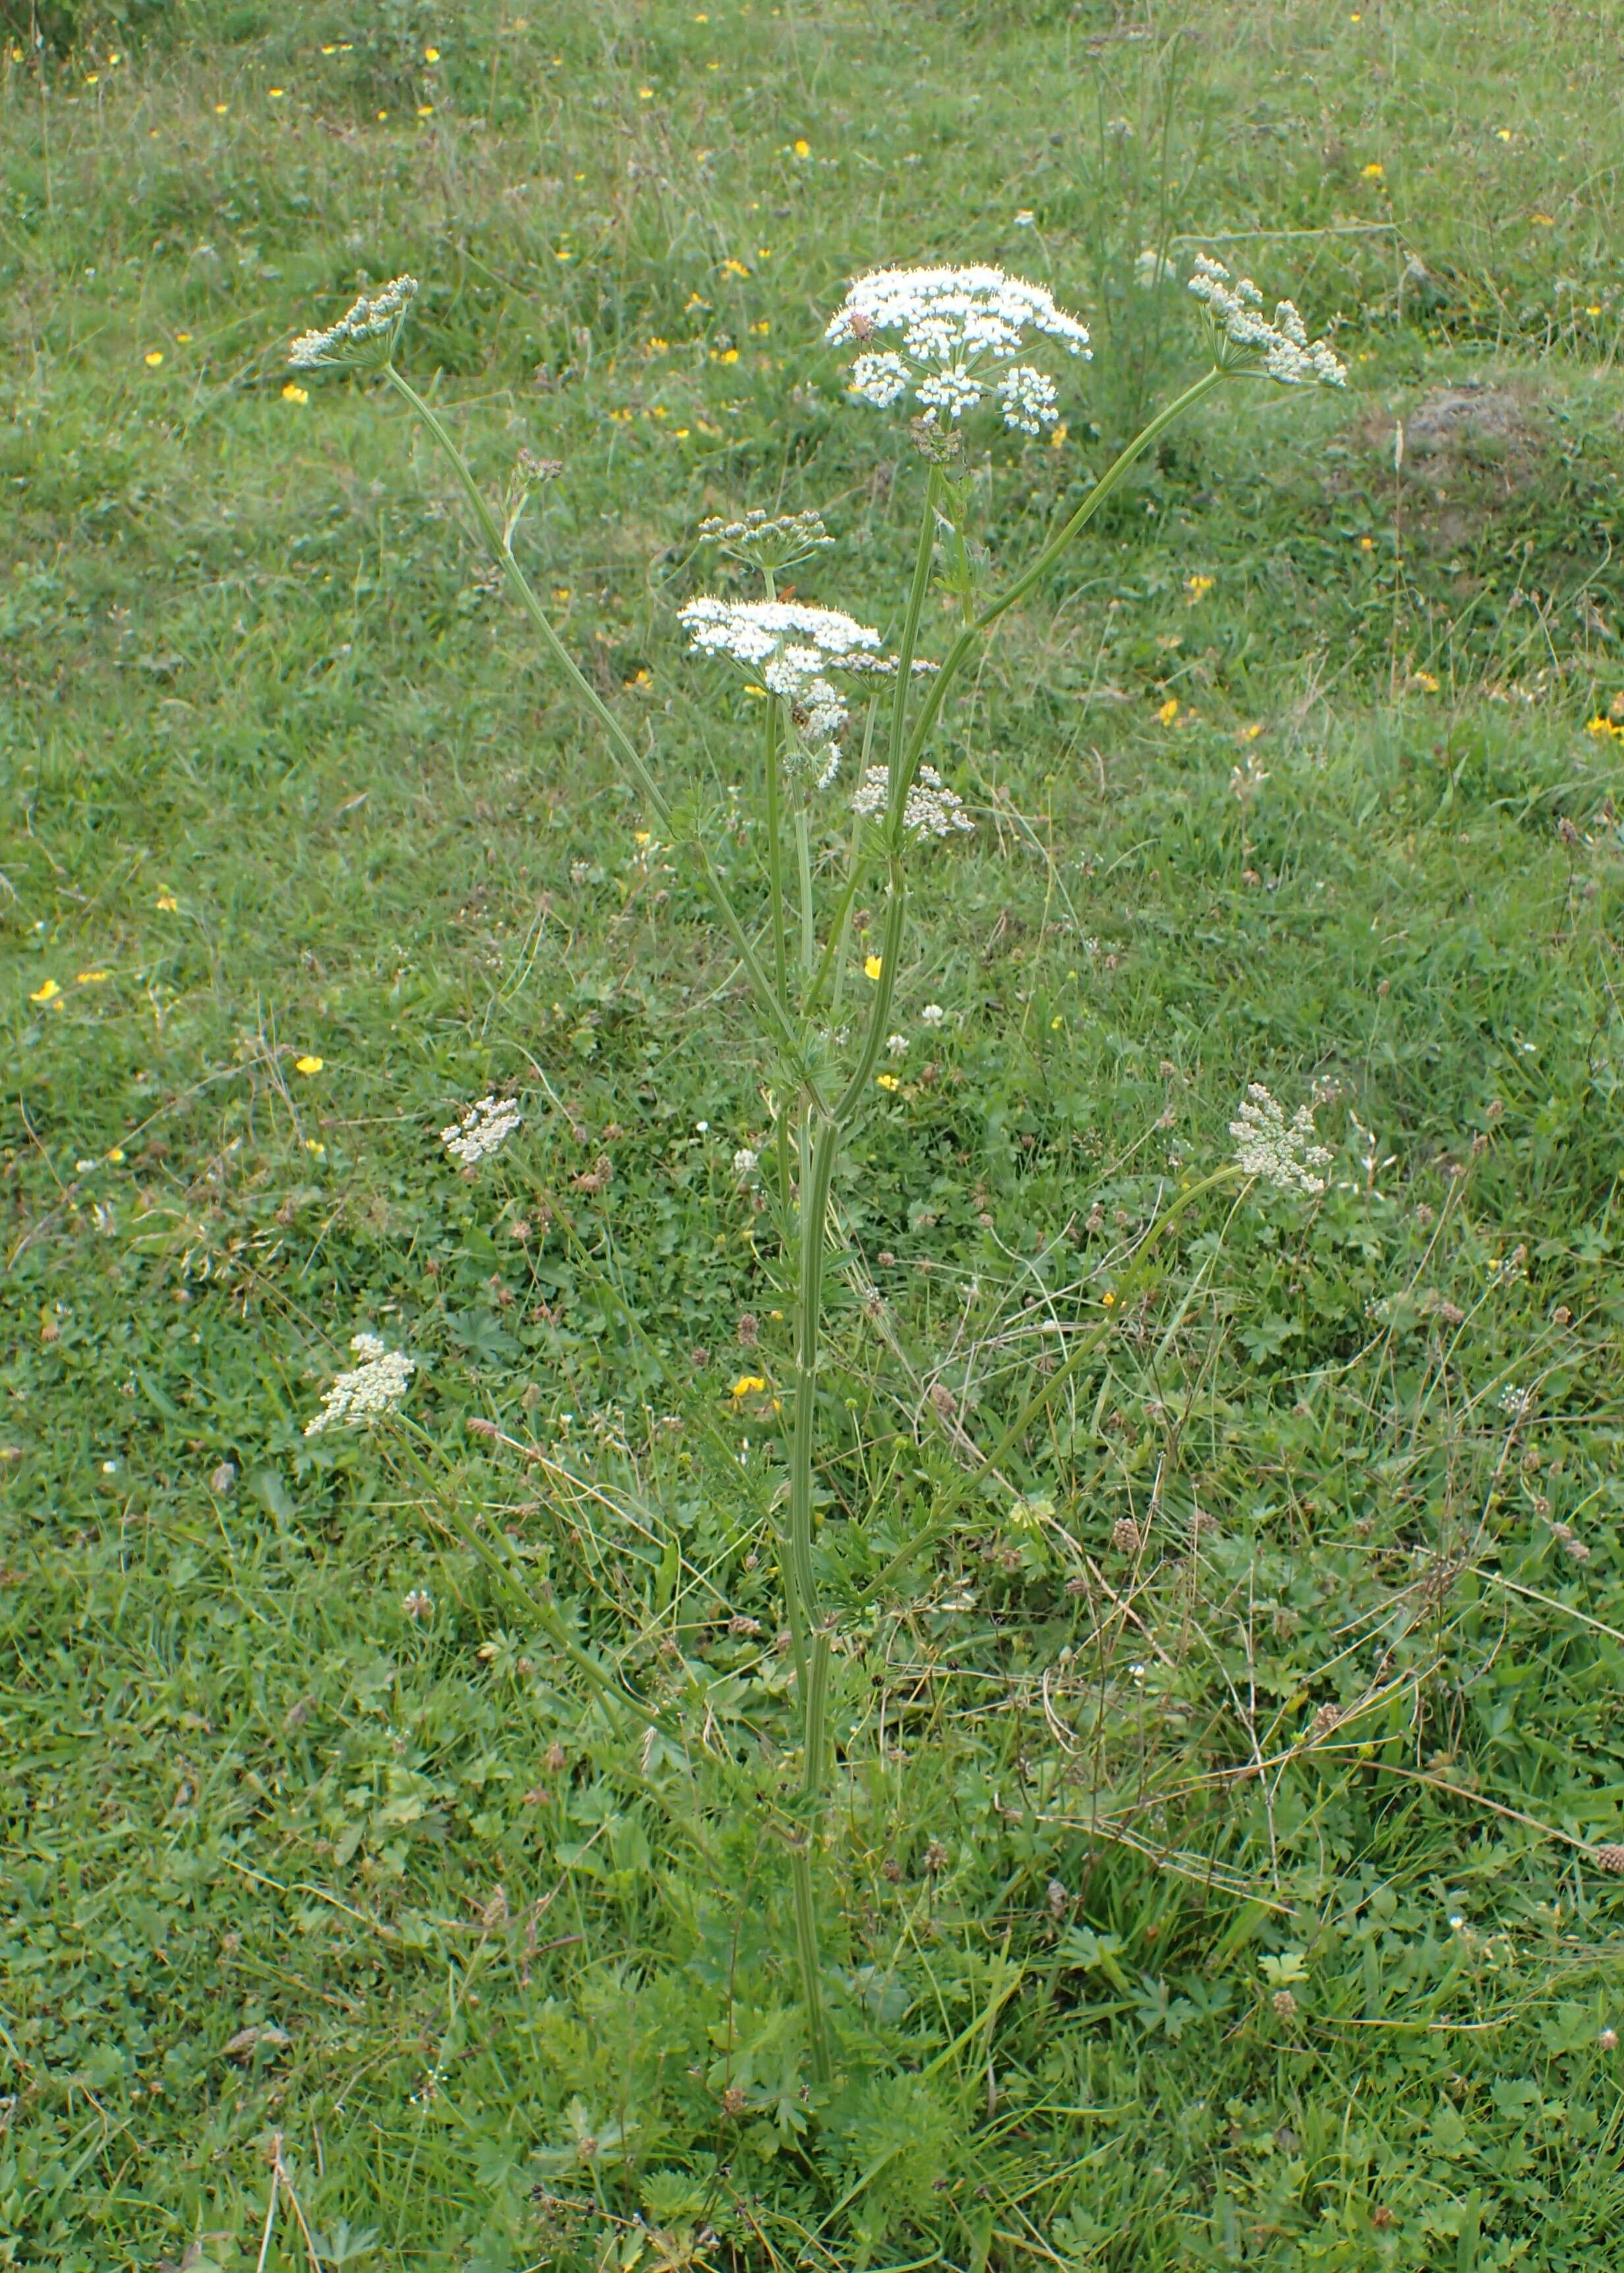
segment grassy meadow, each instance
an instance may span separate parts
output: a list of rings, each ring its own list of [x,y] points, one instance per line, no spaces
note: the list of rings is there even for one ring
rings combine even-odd
[[[1594,2273],[1616,2262],[1624,2219],[1624,53],[1608,9],[1500,0],[10,0],[0,48],[0,2267],[457,2269],[459,2273]],[[402,360],[497,493],[521,446],[559,461],[520,548],[573,650],[762,906],[748,698],[685,651],[676,609],[733,573],[697,537],[708,514],[817,507],[838,542],[796,574],[802,596],[896,635],[924,468],[899,414],[854,403],[821,340],[846,278],[893,260],[993,260],[1049,283],[1094,335],[1051,438],[978,429],[974,521],[1004,570],[1202,364],[1181,278],[1203,248],[1333,328],[1347,393],[1230,386],[1172,431],[980,662],[931,753],[977,824],[918,863],[896,1018],[903,1046],[839,1168],[832,1317],[820,1378],[819,1580],[839,1612],[835,1798],[816,1844],[834,2083],[814,2088],[791,1951],[791,1664],[778,1629],[775,1516],[792,1357],[771,1206],[733,1163],[769,1127],[769,1071],[692,865],[651,833],[511,608],[455,490],[404,413],[353,378],[289,373],[287,347],[409,269],[423,288]],[[1290,1114],[1314,1099],[1332,1188],[1312,1205],[1236,1181],[1202,1189],[1162,1236],[1147,1227],[1231,1157],[1229,1123],[1254,1081]],[[399,1422],[304,1433],[353,1336],[372,1330],[417,1362]],[[545,1587],[583,1644],[680,1716],[688,1741],[612,1714],[536,1626],[523,1587]],[[489,1090],[525,1119],[467,1177],[439,1132]],[[1067,1341],[1108,1320],[1086,1364],[996,1461],[987,1455]],[[831,871],[851,835],[838,796],[813,849]]]

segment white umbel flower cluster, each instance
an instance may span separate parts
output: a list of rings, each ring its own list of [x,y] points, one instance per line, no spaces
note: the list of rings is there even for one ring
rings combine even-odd
[[[289,362],[295,367],[307,369],[381,360],[391,347],[419,289],[416,278],[404,274],[382,286],[376,294],[361,294],[343,317],[327,329],[308,331],[292,342]]]
[[[877,657],[881,634],[841,611],[778,601],[732,601],[707,596],[695,598],[680,610],[679,619],[689,634],[692,651],[729,658],[759,679],[786,706],[793,736],[788,754],[792,769],[823,788],[833,778],[839,762],[838,737],[849,714],[842,694],[828,675],[829,668]]]
[[[915,836],[945,838],[951,833],[972,833],[974,824],[956,792],[945,785],[935,768],[922,763],[906,796],[904,815],[904,829]],[[889,801],[889,767],[881,765],[868,767],[851,801],[853,812],[865,818],[878,818],[887,811]]]
[[[457,1120],[440,1131],[440,1140],[447,1153],[468,1167],[476,1167],[479,1161],[495,1152],[521,1123],[523,1116],[515,1099],[488,1094],[459,1111]]]
[[[303,1431],[308,1439],[335,1425],[359,1427],[395,1412],[405,1395],[417,1362],[402,1353],[388,1350],[382,1339],[368,1331],[354,1335],[350,1346],[360,1362],[355,1369],[339,1373],[325,1393],[321,1407]]]
[[[911,390],[928,419],[951,427],[992,392],[1007,426],[1033,434],[1056,423],[1055,384],[1033,364],[1015,363],[1033,334],[1055,340],[1074,356],[1090,356],[1088,331],[1058,306],[1047,289],[1008,275],[997,267],[979,266],[876,270],[854,280],[824,336],[831,345],[856,344],[862,349],[853,364],[850,392],[884,409]],[[889,336],[899,339],[899,346],[867,346]]]
[[[1252,1082],[1229,1131],[1237,1141],[1236,1162],[1244,1174],[1282,1189],[1316,1197],[1326,1190],[1325,1179],[1317,1172],[1331,1164],[1333,1154],[1316,1141],[1312,1102],[1304,1105],[1287,1122],[1282,1107],[1265,1085]]]
[[[1264,319],[1262,294],[1250,278],[1241,278],[1231,283],[1230,272],[1221,263],[1198,254],[1188,289],[1206,304],[1214,323],[1224,339],[1250,357],[1260,357],[1264,372],[1284,385],[1346,385],[1347,370],[1324,339],[1311,342],[1295,304],[1287,299],[1277,303],[1273,323]]]

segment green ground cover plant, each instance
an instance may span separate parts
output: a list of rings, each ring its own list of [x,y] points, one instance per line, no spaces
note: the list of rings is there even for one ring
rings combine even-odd
[[[1,1673],[0,2259],[21,2266],[1583,2268],[1609,2263],[1620,2201],[1616,38],[1603,12],[1492,7],[153,7],[61,11],[1,57],[12,560],[2,587],[8,1067]],[[905,415],[855,407],[818,341],[847,278],[889,260],[988,259],[1049,284],[1094,335],[1038,435],[976,429],[964,491],[965,574],[999,589],[1201,365],[1184,281],[1198,251],[1294,293],[1335,343],[1342,393],[1225,392],[1162,438],[962,679],[933,746],[974,830],[913,867],[886,1084],[851,1123],[838,1174],[807,1544],[835,1625],[830,1716],[839,1763],[809,1846],[786,1834],[801,1773],[797,1646],[780,1628],[796,1272],[780,1260],[769,1071],[734,942],[508,603],[453,471],[372,390],[289,369],[288,342],[402,269],[421,278],[406,366],[487,493],[522,451],[558,461],[515,540],[591,691],[649,748],[755,922],[763,871],[759,703],[685,655],[679,609],[745,570],[701,540],[707,516],[821,513],[837,548],[786,571],[896,646],[928,481]],[[358,1333],[414,1362],[396,1420],[308,1433]],[[1290,1192],[1246,1182],[1230,1124],[1306,1114],[1327,1154]],[[883,894],[853,895],[841,969],[860,1010],[884,966]],[[797,1962],[798,1854],[817,1902],[827,2059]],[[837,902],[853,828],[844,803],[808,829],[808,864]],[[523,1119],[470,1160],[460,1114],[511,1097]],[[963,595],[929,591],[919,644],[940,659]]]

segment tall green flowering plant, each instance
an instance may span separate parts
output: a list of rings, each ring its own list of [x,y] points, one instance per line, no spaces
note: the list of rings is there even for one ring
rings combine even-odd
[[[799,1969],[815,2074],[827,2078],[831,2059],[821,1976],[815,1864],[831,1771],[830,1674],[834,1624],[820,1595],[813,1540],[817,1387],[831,1197],[843,1140],[868,1106],[891,1024],[905,935],[910,867],[929,847],[971,827],[961,801],[925,758],[944,706],[966,664],[1004,615],[1038,584],[1162,432],[1232,377],[1265,377],[1286,385],[1344,384],[1344,371],[1324,341],[1311,343],[1289,302],[1266,320],[1256,287],[1202,258],[1190,285],[1208,312],[1211,364],[1137,435],[1020,571],[989,596],[971,570],[965,446],[969,423],[992,411],[1011,430],[1036,435],[1058,419],[1058,387],[1034,354],[1087,359],[1088,333],[1042,289],[987,266],[883,269],[856,279],[826,330],[831,346],[853,349],[850,394],[882,409],[909,401],[924,471],[917,542],[894,649],[845,612],[778,597],[778,576],[826,550],[831,540],[816,514],[708,523],[704,532],[760,574],[759,599],[695,598],[680,614],[693,651],[742,671],[762,701],[761,797],[769,915],[755,934],[711,860],[704,830],[671,801],[659,767],[644,754],[562,643],[513,546],[527,490],[553,468],[523,455],[504,507],[492,505],[441,416],[398,368],[395,350],[417,283],[401,276],[291,349],[295,367],[373,369],[422,421],[445,454],[491,552],[547,654],[596,722],[667,842],[684,850],[702,878],[757,1007],[776,1112],[773,1164],[796,1324],[787,1482],[778,1559],[794,1662],[801,1734],[800,1798],[788,1824]],[[851,858],[827,905],[820,905],[810,854],[810,805],[839,778],[854,705],[867,698],[868,732],[854,793]],[[853,896],[876,871],[883,875],[883,916],[866,1013],[842,1029],[843,985]],[[545,1602],[531,1605],[577,1670],[647,1725],[665,1728],[668,1718],[583,1649]],[[941,585],[958,605],[956,634],[938,664],[916,654],[925,602],[938,563]],[[1089,1353],[1087,1336],[1075,1356],[1045,1379],[994,1452],[1000,1458]],[[468,1543],[492,1560],[492,1544],[467,1529]]]

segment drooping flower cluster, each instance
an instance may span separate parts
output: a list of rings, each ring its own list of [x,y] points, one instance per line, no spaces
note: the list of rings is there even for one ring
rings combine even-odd
[[[790,770],[823,787],[832,779],[839,762],[838,735],[849,715],[845,701],[828,674],[830,668],[877,656],[881,635],[841,611],[776,601],[732,601],[701,596],[680,609],[679,619],[689,634],[692,651],[726,657],[754,675],[785,704],[793,734],[787,753]]]
[[[447,1152],[468,1167],[476,1167],[480,1160],[496,1152],[520,1124],[523,1117],[515,1100],[490,1094],[459,1110],[457,1120],[439,1132]]]
[[[289,352],[289,363],[296,367],[308,369],[382,360],[393,344],[419,289],[416,278],[405,274],[386,283],[374,295],[362,294],[335,324],[324,330],[311,330],[294,341]]]
[[[321,1407],[303,1431],[308,1439],[335,1425],[360,1427],[395,1411],[405,1395],[417,1362],[402,1353],[388,1350],[382,1339],[368,1331],[353,1336],[350,1349],[361,1362],[355,1369],[338,1373],[324,1395]]]
[[[699,533],[731,556],[766,570],[778,571],[795,565],[834,543],[816,509],[770,517],[758,507],[733,521],[717,514],[700,522]]]
[[[1244,359],[1259,358],[1265,373],[1285,385],[1346,385],[1347,370],[1324,339],[1310,342],[1295,304],[1284,299],[1277,304],[1272,323],[1264,318],[1262,295],[1252,279],[1241,278],[1231,284],[1230,273],[1222,264],[1198,254],[1188,289],[1205,304],[1222,339],[1242,351]]]
[[[928,421],[951,427],[992,393],[1007,427],[1034,434],[1056,422],[1054,381],[1033,364],[1015,362],[1034,334],[1056,341],[1073,356],[1090,356],[1087,329],[1056,305],[1050,292],[993,266],[881,269],[855,279],[825,334],[831,345],[857,344],[862,350],[853,364],[850,392],[882,408],[891,406],[911,389]],[[900,343],[870,348],[867,342],[889,338]]]
[[[1312,1102],[1303,1105],[1288,1123],[1282,1107],[1265,1085],[1252,1082],[1229,1131],[1237,1141],[1236,1161],[1244,1173],[1282,1189],[1316,1197],[1326,1190],[1325,1179],[1317,1172],[1331,1164],[1333,1154],[1316,1141]]]
[[[906,796],[904,814],[904,828],[915,836],[944,838],[953,832],[970,833],[975,826],[958,794],[945,785],[935,768],[922,763]],[[865,818],[879,818],[889,806],[889,767],[881,765],[868,767],[851,801],[853,812]]]

